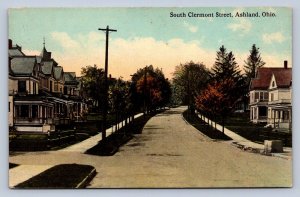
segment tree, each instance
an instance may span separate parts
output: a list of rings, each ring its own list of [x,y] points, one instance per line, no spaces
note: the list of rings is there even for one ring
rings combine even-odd
[[[174,98],[171,100],[181,100],[183,104],[192,104],[193,106],[194,101],[194,97],[200,93],[206,86],[209,80],[209,71],[203,63],[195,63],[191,61],[192,62],[184,63],[186,64],[181,64],[175,67],[173,82],[172,84],[174,92],[173,96],[180,97],[178,98]]]
[[[217,53],[216,61],[215,62],[212,68],[212,77],[214,80],[221,81],[228,79],[233,79],[231,80],[237,81],[239,80],[241,76],[240,71],[238,68],[238,66],[235,60],[234,54],[232,52],[227,52],[226,48],[222,45]]]
[[[235,101],[231,96],[232,92],[232,87],[236,86],[234,85],[235,82],[231,79],[226,79],[222,81],[216,81],[208,85],[206,89],[200,94],[196,97],[196,107],[198,111],[207,115],[211,118],[218,116],[222,117],[222,131],[224,134],[224,129],[225,119],[230,112],[235,102]]]
[[[234,106],[246,93],[248,89],[245,87],[245,83],[244,79],[239,70],[233,52],[228,52],[224,46],[221,46],[217,54],[216,60],[211,72],[211,78],[210,83],[207,87],[203,93],[198,94],[197,101],[196,100],[197,109],[204,111],[207,111],[211,118],[216,118],[216,114],[217,115],[221,116],[222,120],[223,128],[224,133],[224,128],[225,120],[234,107]]]
[[[251,50],[250,49],[250,54],[244,62],[245,63],[244,68],[245,73],[246,77],[246,82],[248,87],[249,87],[251,79],[256,77],[255,76],[256,70],[264,65],[265,65],[265,63],[262,59],[259,51],[259,47],[258,49],[255,44],[253,44]]]
[[[111,111],[111,113],[115,114],[116,122],[116,123],[120,122],[120,120],[126,119],[125,123],[127,123],[127,118],[131,115],[130,113],[132,110],[132,106],[130,102],[129,83],[120,78],[110,85],[109,90],[109,103]]]
[[[227,80],[231,80],[233,82],[233,86],[231,86],[229,90],[228,88],[228,93],[233,101],[235,101],[242,98],[243,96],[247,94],[248,90],[245,83],[245,79],[241,73],[235,60],[234,54],[230,51],[231,52],[227,52],[226,48],[222,45],[217,53],[217,55],[215,63],[212,69],[212,82],[216,81],[221,83]]]
[[[99,112],[99,104],[103,102],[104,100],[104,93],[105,89],[104,82],[104,70],[94,65],[95,66],[90,66],[82,67],[81,69],[82,79],[83,91],[85,92],[89,99],[93,101],[93,106],[95,110]]]
[[[135,109],[143,107],[143,110],[148,111],[154,110],[158,107],[162,107],[168,103],[169,103],[171,95],[171,90],[169,81],[165,77],[163,73],[160,69],[154,69],[152,65],[150,65],[138,70],[132,77],[132,83],[130,93],[131,91],[131,98],[133,102],[136,106]]]

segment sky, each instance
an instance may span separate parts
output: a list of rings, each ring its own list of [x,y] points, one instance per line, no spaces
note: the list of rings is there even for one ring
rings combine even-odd
[[[46,49],[52,52],[52,56],[65,71],[74,71],[80,76],[81,67],[95,64],[99,67],[104,68],[105,58],[105,32],[97,30],[107,26],[118,31],[109,34],[109,67],[108,72],[114,77],[121,77],[127,79],[140,68],[149,65],[162,69],[167,78],[171,79],[176,65],[191,61],[204,63],[209,68],[213,66],[218,49],[223,45],[230,51],[234,53],[237,62],[242,70],[245,61],[253,44],[260,48],[261,55],[266,67],[283,67],[283,60],[288,60],[290,68],[292,64],[292,12],[291,8],[268,7],[246,8],[230,8],[226,7],[212,8],[207,7],[199,8],[175,8],[29,8],[9,9],[8,34],[15,44],[21,45],[24,53],[28,55],[39,55],[43,47],[43,38],[45,38]],[[199,13],[213,13],[215,17],[188,17],[188,12]],[[237,12],[259,13],[260,17],[234,17]],[[216,17],[216,12],[223,13],[232,13],[232,17]],[[185,13],[187,17],[170,17],[171,12],[178,14]],[[275,13],[276,17],[263,17],[262,12]]]

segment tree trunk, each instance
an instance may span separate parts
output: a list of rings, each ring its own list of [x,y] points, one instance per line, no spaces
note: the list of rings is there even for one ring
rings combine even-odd
[[[222,131],[224,135],[224,129],[225,119],[223,115],[222,118]]]

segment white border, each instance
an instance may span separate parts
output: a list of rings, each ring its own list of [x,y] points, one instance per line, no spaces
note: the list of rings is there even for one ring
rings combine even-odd
[[[299,160],[300,124],[299,118],[300,114],[299,108],[300,108],[299,94],[300,76],[298,79],[296,74],[300,73],[299,62],[300,51],[299,46],[299,37],[300,33],[299,29],[300,13],[300,4],[299,0],[250,0],[174,0],[176,1],[168,0],[112,0],[108,1],[102,0],[52,0],[48,1],[30,0],[0,0],[0,27],[1,31],[0,38],[0,71],[1,75],[0,79],[1,97],[0,109],[2,109],[0,115],[0,132],[2,133],[0,139],[1,144],[0,152],[2,157],[0,164],[0,190],[1,196],[23,196],[27,197],[40,196],[47,197],[72,195],[76,197],[84,195],[101,196],[120,196],[124,197],[151,196],[155,195],[162,196],[230,196],[241,196],[245,197],[252,196],[271,196],[276,197],[289,196],[300,196],[300,185]],[[285,189],[281,188],[271,189],[151,189],[153,190],[145,189],[141,190],[135,189],[122,189],[116,190],[102,189],[80,190],[12,190],[8,189],[8,147],[7,108],[8,110],[7,101],[8,84],[7,79],[7,44],[8,40],[7,25],[7,9],[14,7],[175,7],[223,7],[272,6],[284,6],[293,8],[293,119],[293,185],[293,189]]]

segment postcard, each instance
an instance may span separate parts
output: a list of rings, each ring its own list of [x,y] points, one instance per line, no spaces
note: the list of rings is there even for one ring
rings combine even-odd
[[[8,82],[9,176],[9,188],[28,189],[125,188],[257,188],[292,187],[292,114],[292,9],[284,7],[181,7],[137,8],[9,8],[8,13]]]

